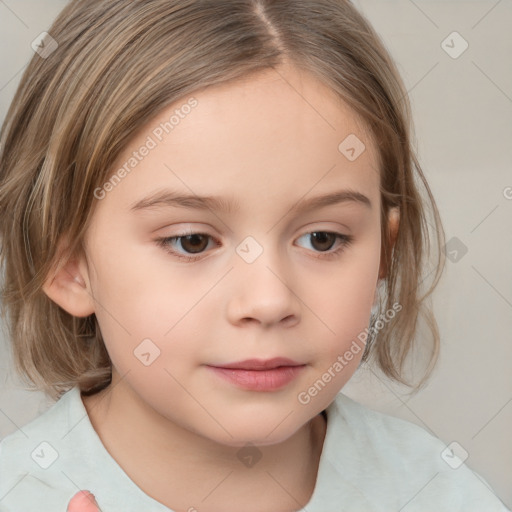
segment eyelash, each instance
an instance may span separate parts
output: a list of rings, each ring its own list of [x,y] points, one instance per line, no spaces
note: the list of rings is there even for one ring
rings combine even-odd
[[[189,262],[200,260],[204,252],[196,253],[199,256],[188,256],[173,250],[169,247],[171,243],[187,236],[196,235],[200,235],[208,237],[213,240],[216,246],[220,247],[221,244],[213,237],[205,233],[195,232],[186,232],[170,237],[162,237],[155,240],[158,246],[162,247],[166,252],[182,260]],[[320,256],[315,256],[316,258],[328,260],[334,259],[340,256],[343,251],[353,242],[353,236],[349,235],[345,235],[340,233],[328,231],[315,230],[304,234],[299,238],[315,233],[319,233],[335,235],[341,242],[338,248],[334,250],[322,251],[315,251]]]

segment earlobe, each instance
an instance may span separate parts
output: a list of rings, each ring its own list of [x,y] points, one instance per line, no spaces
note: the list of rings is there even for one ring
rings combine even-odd
[[[391,260],[392,252],[396,242],[400,221],[400,211],[398,207],[390,208],[388,215],[388,228],[387,232],[389,237],[387,251],[382,243],[381,260],[379,272],[379,279],[384,279],[387,277]]]
[[[80,317],[86,317],[94,313],[94,301],[88,283],[87,265],[83,256],[77,256],[60,265],[50,273],[42,288],[44,292],[49,298],[63,309],[73,316]]]

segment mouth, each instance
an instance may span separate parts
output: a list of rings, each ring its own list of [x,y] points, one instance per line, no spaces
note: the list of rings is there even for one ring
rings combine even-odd
[[[303,364],[287,358],[276,358],[264,360],[265,359],[248,359],[243,361],[232,363],[216,365],[212,365],[218,368],[256,371],[260,370],[270,370],[281,367],[292,367],[303,366]]]
[[[295,379],[304,369],[306,365],[287,358],[275,358],[267,360],[257,359],[250,359],[233,363],[214,365],[207,365],[218,376],[240,388],[253,391],[274,391],[284,387]]]

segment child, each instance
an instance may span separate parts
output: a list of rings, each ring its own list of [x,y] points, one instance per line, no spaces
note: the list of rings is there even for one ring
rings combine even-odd
[[[0,511],[71,511],[325,512],[348,511],[506,511],[484,481],[463,464],[449,464],[441,457],[446,445],[415,425],[370,410],[339,393],[362,361],[372,360],[391,378],[404,383],[403,369],[422,313],[431,327],[430,358],[422,384],[435,362],[439,341],[436,325],[425,312],[424,301],[440,277],[442,262],[439,253],[434,271],[426,267],[429,252],[427,210],[433,212],[434,245],[442,243],[442,231],[434,201],[412,149],[407,95],[392,61],[374,31],[347,0],[74,0],[61,12],[25,73],[3,127],[0,175],[0,228],[5,279],[3,301],[18,370],[34,385],[58,400],[47,412],[0,443]],[[431,287],[419,286],[430,271]]]

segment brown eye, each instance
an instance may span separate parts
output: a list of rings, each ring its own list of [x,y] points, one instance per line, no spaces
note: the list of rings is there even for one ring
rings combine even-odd
[[[196,260],[204,254],[208,253],[209,246],[211,241],[214,246],[220,247],[221,244],[211,236],[203,233],[189,233],[176,236],[155,239],[157,244],[170,254],[178,258],[188,261]]]
[[[314,232],[310,234],[312,247],[317,250],[322,252],[327,251],[333,247],[336,241],[338,235],[334,233],[324,232]]]
[[[209,237],[207,235],[199,234],[194,234],[190,235],[179,237],[181,247],[187,252],[193,254],[202,252],[208,245],[208,241]]]
[[[299,245],[311,251],[312,255],[317,258],[328,259],[335,259],[341,256],[345,249],[352,244],[354,238],[350,235],[347,235],[335,232],[321,231],[313,231],[304,234],[297,239]]]

